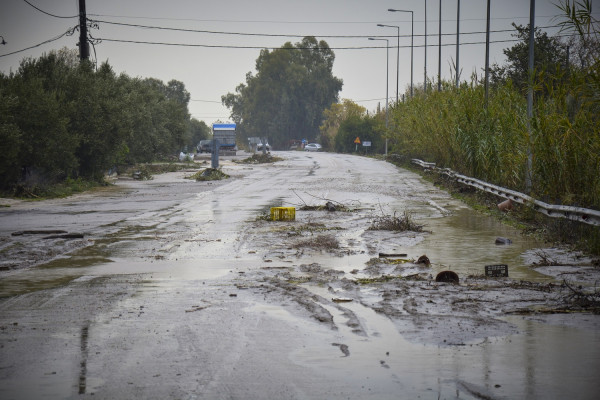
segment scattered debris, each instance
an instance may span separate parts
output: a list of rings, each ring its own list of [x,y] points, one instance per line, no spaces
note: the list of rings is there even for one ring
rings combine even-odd
[[[430,262],[429,258],[425,255],[421,255],[415,263],[417,264],[421,264],[430,265]]]
[[[264,154],[262,153],[257,153],[249,157],[240,161],[233,160],[236,162],[247,164],[257,164],[272,163],[283,160],[283,158],[277,157],[274,156],[269,153]]]
[[[500,245],[508,245],[512,244],[512,240],[503,237],[499,237],[495,239],[495,244]]]
[[[195,305],[190,308],[190,309],[184,311],[187,313],[198,311],[208,308],[208,306],[199,306]]]
[[[511,210],[512,210],[513,206],[511,199],[508,199],[498,204],[497,206],[500,211],[507,212]]]
[[[212,168],[208,168],[200,171],[193,175],[186,178],[193,179],[197,181],[208,181],[221,180],[229,178],[230,176],[222,172],[221,170]]]
[[[295,244],[294,248],[301,248],[306,247],[315,249],[330,250],[336,249],[340,248],[338,239],[333,235],[320,235],[307,240],[301,241]]]
[[[499,264],[495,265],[486,265],[485,268],[485,276],[488,277],[508,277],[508,265],[504,264]]]
[[[301,264],[298,269],[302,272],[309,273],[318,273],[322,271],[322,267],[317,263],[314,263],[310,264]]]
[[[329,202],[326,202],[325,207],[328,211],[332,212],[336,211],[336,207],[331,201],[327,201]]]
[[[455,272],[447,270],[448,271],[443,271],[437,274],[436,279],[435,277],[436,282],[441,282],[457,284],[459,283],[459,278],[457,274]]]
[[[69,232],[62,230],[26,230],[24,231],[17,231],[12,233],[11,235],[14,236],[30,235],[43,234],[47,235],[56,234],[65,234]]]
[[[379,256],[379,258],[399,257],[407,257],[407,254],[405,253],[381,253],[380,251]]]
[[[412,262],[413,260],[408,259],[404,258],[371,258],[370,260],[366,262],[367,267],[368,266],[384,264],[386,265],[393,264],[400,264]]]
[[[552,266],[565,265],[560,263],[556,260],[552,258],[549,254],[542,250],[534,252],[536,256],[539,257],[539,261],[532,263],[532,266]]]
[[[423,232],[423,225],[417,225],[412,219],[411,215],[405,211],[402,216],[398,217],[395,212],[394,215],[387,215],[376,217],[372,224],[367,230],[376,230],[399,231],[404,231]]]
[[[343,298],[339,297],[341,298],[332,298],[332,301],[338,303],[351,302],[354,300],[350,298]]]
[[[592,292],[584,292],[582,286],[573,287],[567,280],[563,280],[563,284],[569,291],[563,298],[563,300],[566,304],[566,308],[570,311],[579,311],[592,312],[595,314],[600,314],[600,292],[596,289]]]
[[[43,237],[43,239],[82,239],[84,238],[84,234],[80,233],[65,233],[63,234],[59,234],[51,235]]]
[[[344,355],[344,357],[348,357],[350,355],[349,348],[348,346],[344,344],[332,343],[332,346],[336,346],[340,348],[340,349]]]
[[[326,210],[332,212],[338,211],[339,212],[349,212],[354,210],[354,209],[342,203],[333,200],[320,197],[307,193],[309,196],[325,201],[325,204],[317,205],[308,205],[305,201],[296,191],[292,190],[297,197],[301,200],[303,205],[298,207],[299,210],[306,211],[322,211]],[[355,204],[359,202],[356,201],[350,201]]]
[[[272,221],[295,221],[295,207],[270,207],[270,216]]]

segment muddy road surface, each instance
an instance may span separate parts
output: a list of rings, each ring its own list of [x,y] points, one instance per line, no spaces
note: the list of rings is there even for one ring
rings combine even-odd
[[[594,300],[595,286],[600,279],[597,263],[588,257],[552,247],[473,210],[415,174],[375,159],[324,153],[282,152],[278,163],[253,165],[222,161],[223,170],[232,178],[217,182],[197,182],[184,178],[193,171],[162,174],[149,181],[121,180],[109,188],[65,199],[35,202],[2,200],[0,215],[0,399],[54,398],[243,399],[534,399],[597,398],[600,387],[600,315],[582,312],[583,300]],[[265,217],[273,206],[295,207],[295,221],[270,221]],[[485,278],[485,265],[508,265],[509,278]],[[409,221],[409,231],[377,230],[380,222]],[[441,271],[453,271],[459,283],[435,282]],[[509,238],[512,244],[496,245],[496,238]]]

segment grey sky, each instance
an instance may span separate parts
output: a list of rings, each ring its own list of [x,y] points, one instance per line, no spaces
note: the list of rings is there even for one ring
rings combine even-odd
[[[384,107],[386,92],[386,41],[368,41],[369,36],[389,36],[389,98],[395,102],[396,93],[397,29],[377,27],[377,23],[400,26],[400,47],[399,80],[400,94],[410,85],[410,56],[411,30],[410,13],[391,13],[388,8],[414,10],[414,85],[422,84],[424,75],[424,0],[182,0],[161,1],[137,0],[86,0],[88,17],[100,21],[195,30],[291,36],[257,36],[174,31],[122,26],[99,22],[99,29],[90,29],[91,36],[105,40],[95,46],[98,62],[108,61],[117,73],[123,72],[133,77],[155,77],[166,82],[175,79],[182,81],[191,95],[190,111],[193,116],[210,124],[218,119],[228,121],[229,111],[220,104],[221,95],[234,91],[237,85],[244,82],[247,72],[255,72],[255,61],[261,48],[279,47],[287,41],[297,43],[303,36],[312,35],[327,42],[336,54],[334,74],[345,82],[339,98],[348,98],[374,111],[379,101]],[[44,14],[21,0],[2,0],[0,8],[0,34],[8,43],[0,48],[0,71],[7,73],[18,68],[19,62],[26,57],[38,57],[45,52],[63,47],[76,48],[78,33],[14,55],[2,56],[32,46],[62,34],[79,23],[77,18],[58,18]],[[461,0],[461,31],[460,66],[463,80],[470,80],[473,71],[481,76],[485,61],[485,34],[471,32],[486,32],[486,0]],[[529,20],[529,0],[491,0],[491,31],[511,30],[511,22],[526,25]],[[441,62],[442,78],[450,79],[450,66],[456,55],[456,14],[457,0],[442,0],[442,34],[443,43]],[[430,78],[437,77],[439,0],[427,0],[427,73]],[[78,0],[27,0],[41,9],[57,16],[77,16]],[[554,5],[559,0],[536,0],[536,26],[556,26],[559,9]],[[491,43],[490,64],[504,62],[503,49],[512,46],[511,42]],[[186,44],[195,46],[175,46],[114,42],[106,39]],[[510,32],[492,32],[491,41],[511,40]],[[200,47],[195,45],[249,47],[253,48]],[[548,28],[549,34],[557,34],[558,28]],[[368,47],[361,49],[335,49],[349,47]]]

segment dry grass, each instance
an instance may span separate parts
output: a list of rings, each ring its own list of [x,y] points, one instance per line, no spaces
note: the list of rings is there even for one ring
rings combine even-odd
[[[395,212],[393,215],[387,215],[376,217],[371,225],[367,230],[376,230],[399,231],[403,232],[404,231],[423,232],[423,226],[416,224],[409,213],[405,212],[401,216],[397,216]]]
[[[250,164],[255,164],[272,163],[283,160],[283,158],[273,156],[269,153],[265,154],[261,153],[257,153],[252,155],[252,156],[240,161],[238,161],[239,163]]]
[[[315,236],[303,241],[297,242],[294,247],[297,248],[309,248],[321,250],[332,250],[339,249],[339,242],[334,235],[322,235],[318,236]]]
[[[193,179],[197,181],[208,181],[221,180],[229,178],[230,176],[217,169],[208,168],[195,174],[187,178],[189,179]]]

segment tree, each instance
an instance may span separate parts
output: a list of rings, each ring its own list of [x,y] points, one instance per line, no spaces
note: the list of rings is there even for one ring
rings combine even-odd
[[[354,141],[358,136],[362,142],[367,141],[371,142],[370,152],[383,152],[385,142],[383,138],[384,126],[377,116],[363,116],[353,115],[341,122],[338,132],[335,138],[335,151],[350,153],[355,151],[356,147]],[[359,144],[359,149],[362,147]]]
[[[191,139],[189,145],[193,147],[193,146],[197,145],[200,140],[205,140],[211,138],[211,129],[204,121],[200,121],[192,117],[189,124],[190,125]]]
[[[106,62],[96,71],[90,62],[80,62],[73,51],[63,49],[45,54],[37,59],[27,58],[22,61],[17,71],[7,76],[0,72],[0,145],[3,157],[0,163],[0,189],[9,189],[20,181],[31,187],[56,183],[68,178],[82,177],[91,180],[102,180],[105,172],[112,166],[125,162],[145,162],[154,160],[157,156],[174,154],[186,146],[196,144],[195,136],[208,129],[197,121],[192,124],[187,107],[190,97],[182,82],[171,80],[166,86],[161,80],[132,78],[124,74],[117,76]]]
[[[222,97],[222,103],[231,110],[231,117],[239,126],[239,130],[246,136],[268,137],[271,144],[277,147],[287,147],[289,140],[302,137],[314,138],[318,136],[324,110],[335,101],[342,86],[342,81],[331,74],[335,55],[325,41],[318,41],[313,37],[305,37],[302,41],[293,45],[287,41],[281,48],[270,51],[265,49],[261,51],[256,61],[256,75],[249,72],[246,76],[246,83],[236,86],[236,94],[229,93]]]
[[[320,133],[318,141],[320,142],[324,149],[333,149],[335,142],[335,138],[342,122],[353,116],[362,117],[366,115],[366,108],[359,105],[348,99],[343,99],[342,103],[335,103],[323,112],[324,119],[322,124],[320,127]]]
[[[22,133],[15,121],[13,115],[18,104],[17,97],[11,97],[2,89],[0,84],[0,154],[3,154],[0,158],[0,187],[6,187],[12,182],[19,179],[19,170],[13,167],[19,162],[19,152],[22,142]],[[3,80],[1,73],[0,80]]]
[[[510,80],[515,87],[525,92],[528,86],[528,79],[529,75],[528,68],[529,46],[529,26],[517,25],[513,23],[513,27],[518,31],[513,36],[518,38],[520,41],[510,48],[503,51],[507,58],[506,64],[502,67],[495,63],[490,69],[490,79],[493,85],[500,85]],[[549,36],[538,28],[536,27],[534,41],[534,61],[535,77],[534,82],[538,82],[543,81],[546,85],[550,85],[562,79],[561,69],[563,72],[566,62],[566,52],[565,48],[558,39]]]

